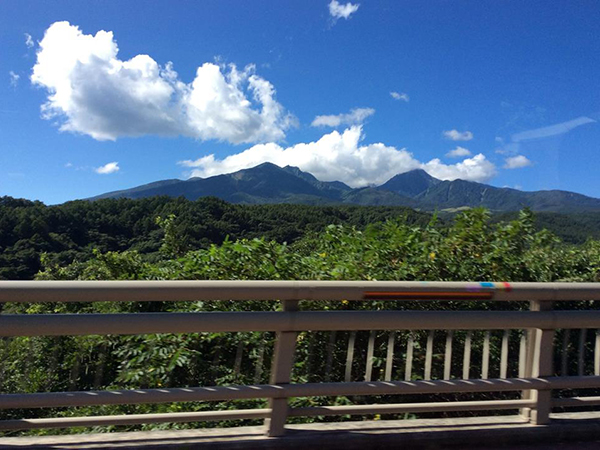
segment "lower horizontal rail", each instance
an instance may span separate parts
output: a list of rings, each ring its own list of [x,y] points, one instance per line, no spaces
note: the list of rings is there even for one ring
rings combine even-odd
[[[363,395],[459,393],[476,392],[499,392],[528,390],[575,389],[600,387],[600,376],[492,379],[396,381],[324,383],[230,386],[103,391],[56,392],[25,394],[0,394],[0,409],[23,408],[63,407],[103,405],[157,403],[270,398]]]
[[[271,415],[271,409],[252,409],[246,410],[211,411],[152,414],[110,415],[100,416],[4,420],[0,421],[0,431],[102,426],[116,426],[157,423],[176,423],[267,418]],[[478,401],[435,403],[378,404],[366,405],[336,406],[305,407],[290,409],[288,415],[294,417],[304,417],[342,415],[385,414],[412,412],[482,411],[489,410],[509,410],[535,406],[535,402],[528,400],[502,400],[498,401]]]
[[[175,423],[228,420],[247,419],[258,419],[270,417],[271,409],[251,409],[249,410],[215,411],[190,412],[178,413],[146,414],[119,415],[49,418],[4,420],[0,421],[0,430],[4,431],[11,430],[24,430],[35,429],[104,426],[112,426],[157,423]]]
[[[318,416],[341,415],[384,414],[388,414],[412,412],[433,412],[466,411],[507,410],[535,406],[535,402],[528,400],[501,400],[497,401],[477,401],[433,403],[380,404],[364,405],[307,407],[294,408],[289,411],[289,416]]]
[[[589,397],[582,397],[560,398],[554,398],[552,401],[552,407],[570,407],[587,406],[591,406],[600,405],[600,397],[596,396],[591,396]]]
[[[112,334],[124,335],[166,333],[226,332],[267,331],[308,331],[399,330],[489,330],[534,328],[545,329],[570,328],[600,328],[600,311],[545,311],[541,312],[523,311],[302,311],[298,312],[240,312],[162,313],[98,314],[32,314],[0,315],[0,337],[25,336],[103,335]]]

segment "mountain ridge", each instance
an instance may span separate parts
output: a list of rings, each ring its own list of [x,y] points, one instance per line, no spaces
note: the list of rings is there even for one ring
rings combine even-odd
[[[250,168],[205,178],[196,177],[186,180],[168,179],[142,185],[133,188],[110,192],[86,199],[92,201],[104,198],[141,198],[163,195],[174,197],[182,196],[190,200],[195,200],[201,197],[214,196],[233,203],[250,204],[289,203],[324,205],[346,204],[392,206],[405,206],[423,210],[457,210],[482,206],[494,211],[514,211],[528,207],[535,211],[564,212],[600,211],[600,199],[568,191],[557,190],[523,191],[510,188],[500,188],[481,183],[459,179],[450,181],[437,179],[422,169],[416,169],[396,175],[380,186],[353,188],[339,181],[321,181],[311,174],[293,166],[280,167],[268,162]]]

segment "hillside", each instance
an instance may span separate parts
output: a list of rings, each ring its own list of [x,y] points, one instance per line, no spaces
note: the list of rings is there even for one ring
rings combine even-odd
[[[255,167],[231,173],[205,178],[191,178],[187,180],[165,180],[124,190],[106,193],[89,199],[94,200],[109,198],[127,198],[134,199],[165,195],[171,197],[183,197],[189,200],[212,196],[234,203],[256,204],[291,203],[310,205],[329,205],[350,204],[368,206],[405,206],[425,211],[444,210],[453,211],[466,208],[483,207],[496,212],[516,211],[527,207],[535,211],[550,212],[583,212],[600,211],[600,200],[571,192],[555,190],[528,192],[507,188],[500,188],[480,183],[462,180],[444,181],[437,179],[420,169],[398,174],[382,185],[354,189],[339,181],[327,182],[319,180],[311,174],[290,166],[282,167],[269,163],[264,163]]]
[[[345,224],[364,228],[367,224],[398,218],[408,224],[427,224],[431,215],[401,207],[319,206],[279,204],[253,205],[232,204],[213,197],[203,197],[196,201],[161,196],[142,199],[105,199],[93,202],[77,201],[48,207],[42,203],[8,197],[0,197],[0,279],[31,279],[40,268],[40,256],[46,252],[50,261],[63,265],[75,260],[84,261],[91,257],[95,248],[102,252],[134,250],[151,257],[158,254],[163,234],[156,222],[157,216],[166,217],[172,214],[176,216],[175,231],[181,238],[185,248],[192,249],[205,248],[212,244],[220,244],[226,239],[260,238],[291,243],[310,233],[322,231],[329,224]]]
[[[431,209],[436,208],[440,209],[474,207],[484,207],[494,211],[515,211],[527,207],[535,211],[571,212],[580,211],[600,211],[600,200],[571,192],[557,190],[526,192],[508,188],[498,188],[479,183],[460,180],[438,182],[415,197],[420,202],[424,205],[429,205],[423,209]]]

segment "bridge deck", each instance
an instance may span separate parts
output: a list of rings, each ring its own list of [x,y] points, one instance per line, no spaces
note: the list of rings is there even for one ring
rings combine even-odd
[[[0,450],[25,448],[36,449],[189,449],[193,448],[212,449],[332,449],[389,449],[400,445],[404,448],[418,449],[450,448],[484,448],[488,449],[547,443],[544,447],[562,442],[571,443],[567,448],[600,448],[600,412],[585,413],[561,413],[552,415],[552,424],[548,426],[535,426],[518,416],[506,416],[442,419],[392,420],[294,425],[287,425],[288,432],[285,437],[273,438],[265,437],[263,427],[243,427],[224,429],[207,429],[71,435],[53,436],[0,438]]]

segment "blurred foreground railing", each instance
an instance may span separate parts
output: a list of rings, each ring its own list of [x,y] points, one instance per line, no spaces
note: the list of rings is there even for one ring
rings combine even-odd
[[[588,283],[372,282],[246,281],[18,282],[0,282],[0,302],[104,302],[149,301],[272,300],[282,301],[282,311],[273,312],[130,313],[126,314],[0,314],[0,337],[220,332],[265,331],[277,332],[269,384],[111,391],[51,392],[24,394],[0,394],[0,409],[16,409],[249,399],[269,399],[269,408],[248,410],[5,420],[0,422],[0,430],[174,422],[189,422],[264,418],[269,436],[282,436],[287,417],[418,412],[517,410],[534,424],[547,424],[552,407],[600,405],[600,397],[552,398],[552,390],[600,388],[600,334],[595,334],[593,375],[585,375],[587,329],[600,329],[600,310],[553,310],[553,302],[600,300],[600,284]],[[344,382],[292,383],[291,376],[298,333],[306,331],[349,331]],[[439,310],[425,311],[307,311],[298,309],[301,300],[354,301],[378,300],[499,302],[528,301],[531,307],[524,311]],[[440,394],[521,391],[521,399],[306,407],[292,408],[287,404],[290,397],[363,396],[393,394]],[[397,330],[428,330],[422,379],[414,380],[413,363],[415,340],[410,333],[404,353],[404,380],[394,380],[394,356]],[[352,381],[356,332],[370,330],[364,381]],[[372,381],[376,331],[389,330],[383,381]],[[445,330],[443,379],[432,379],[435,330]],[[504,330],[500,341],[499,378],[489,378],[491,330]],[[472,378],[471,352],[474,338],[472,330],[484,330],[480,378]],[[452,379],[454,330],[466,331],[462,352],[462,377]],[[567,376],[571,329],[580,329],[577,358],[578,374]],[[512,330],[518,330],[518,355],[508,355]],[[518,377],[508,378],[510,361],[518,361]],[[555,350],[560,350],[560,377],[554,371]],[[561,343],[555,346],[555,332],[561,332]],[[326,367],[330,370],[332,355],[328,353]]]

